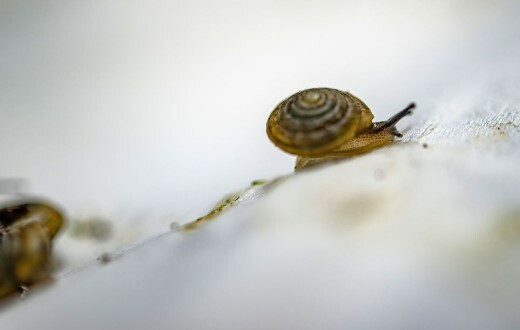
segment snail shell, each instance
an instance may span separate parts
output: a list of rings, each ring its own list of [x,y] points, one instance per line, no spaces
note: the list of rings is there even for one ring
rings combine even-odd
[[[371,126],[373,117],[369,108],[358,98],[347,92],[329,88],[312,88],[297,93],[282,101],[271,114],[267,123],[267,133],[269,138],[280,148],[285,151],[296,155],[313,157],[322,155],[336,148],[352,138],[361,131]]]
[[[21,203],[0,208],[0,297],[18,289],[22,285],[30,284],[46,276],[48,263],[50,259],[53,238],[62,226],[63,216],[54,208],[42,203]]]

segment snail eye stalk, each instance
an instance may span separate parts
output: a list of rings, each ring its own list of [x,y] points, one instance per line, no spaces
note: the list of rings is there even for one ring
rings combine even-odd
[[[416,108],[416,103],[412,102],[404,109],[400,111],[396,114],[387,120],[382,122],[376,123],[374,132],[378,132],[387,128],[393,127],[394,126],[402,119],[407,116],[412,114],[414,109]]]

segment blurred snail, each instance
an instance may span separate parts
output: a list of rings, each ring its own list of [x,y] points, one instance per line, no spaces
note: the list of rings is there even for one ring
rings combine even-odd
[[[59,211],[44,202],[19,202],[15,204],[8,204],[0,208],[0,297],[10,293],[46,277],[52,248],[52,240],[60,229],[63,223],[63,217]]]
[[[415,107],[413,103],[386,121],[372,123],[374,117],[368,106],[359,99],[348,92],[330,88],[313,88],[298,92],[281,102],[270,115],[267,122],[267,134],[270,140],[278,147],[284,151],[298,156],[295,167],[296,170],[313,165],[333,158],[344,157],[365,153],[389,143],[396,137],[402,137],[395,126],[402,118],[410,114]]]

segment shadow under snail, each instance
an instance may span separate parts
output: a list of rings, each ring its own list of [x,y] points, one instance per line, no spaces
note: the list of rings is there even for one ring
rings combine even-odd
[[[395,137],[403,137],[395,126],[402,118],[410,114],[416,105],[412,103],[386,121],[378,122],[372,122],[374,117],[368,106],[358,98],[347,92],[329,88],[313,88],[298,92],[284,100],[274,109],[267,121],[267,134],[270,140],[278,147],[284,151],[298,156],[294,170],[297,170],[333,159],[362,154],[392,142]]]
[[[8,205],[0,208],[0,297],[18,290],[23,286],[31,284],[47,276],[48,266],[51,254],[52,240],[63,224],[63,216],[54,208],[45,203],[35,202],[26,202]]]

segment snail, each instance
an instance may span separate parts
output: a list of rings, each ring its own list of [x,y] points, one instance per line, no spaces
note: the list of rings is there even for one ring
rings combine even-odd
[[[0,297],[1,297],[46,277],[52,249],[52,240],[58,232],[63,224],[63,217],[60,212],[46,203],[36,202],[15,203],[0,208]]]
[[[362,154],[392,142],[395,137],[403,137],[395,126],[402,118],[410,114],[416,105],[412,103],[386,121],[378,122],[373,122],[374,117],[368,106],[358,98],[348,92],[330,88],[312,88],[298,92],[279,103],[269,116],[266,126],[267,135],[274,144],[285,152],[299,156],[296,161],[295,170],[311,166],[331,159]]]

